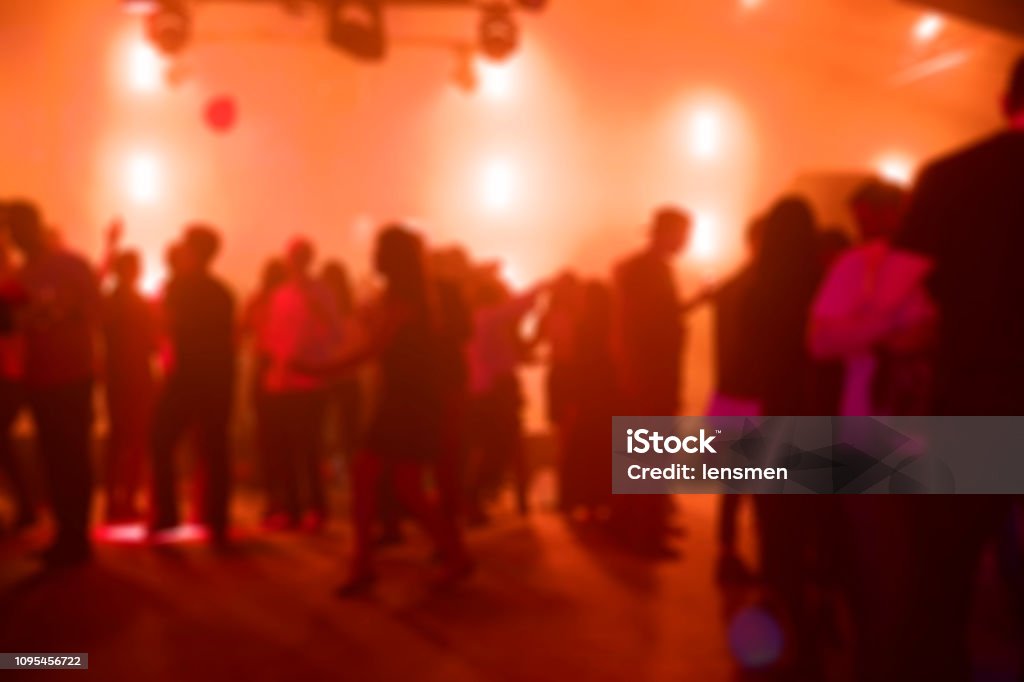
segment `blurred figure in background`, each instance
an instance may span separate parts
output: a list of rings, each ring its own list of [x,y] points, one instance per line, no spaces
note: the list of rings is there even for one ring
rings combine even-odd
[[[468,440],[468,392],[469,374],[467,347],[473,335],[473,318],[466,297],[471,271],[468,256],[458,247],[434,253],[432,276],[436,282],[440,323],[439,355],[441,388],[443,409],[442,424],[442,449],[435,466],[434,475],[442,510],[450,523],[457,523],[463,516],[465,495]]]
[[[151,532],[158,538],[161,533],[178,525],[180,520],[176,492],[175,453],[185,436],[194,431],[197,437],[196,450],[204,473],[203,518],[215,546],[227,543],[230,478],[230,449],[228,433],[236,374],[235,313],[234,298],[227,288],[210,270],[220,247],[220,237],[212,228],[198,224],[187,228],[174,256],[175,275],[167,285],[163,300],[163,319],[170,344],[170,364],[155,410],[152,437],[154,484],[154,506]]]
[[[56,538],[43,557],[51,565],[66,565],[88,560],[91,555],[88,527],[91,508],[93,476],[90,454],[93,421],[92,392],[95,370],[94,336],[97,330],[100,307],[98,279],[86,260],[48,241],[37,207],[26,200],[8,204],[5,214],[12,239],[25,258],[20,278],[27,295],[27,303],[22,315],[25,344],[25,377],[28,399],[36,429],[39,451],[45,467],[56,524]]]
[[[147,460],[149,432],[155,395],[155,380],[153,374],[153,362],[158,346],[158,326],[153,304],[138,292],[141,264],[138,252],[129,250],[116,253],[112,258],[111,271],[114,277],[114,289],[104,298],[102,312],[102,327],[104,342],[104,383],[109,425],[108,449],[105,475],[107,497],[106,518],[108,523],[122,523],[140,520],[137,498],[141,490]]]
[[[862,184],[849,201],[861,235],[861,243],[839,256],[828,272],[814,303],[809,335],[810,349],[820,359],[841,359],[845,366],[842,394],[837,414],[858,416],[926,413],[932,360],[926,355],[927,338],[933,336],[935,310],[922,283],[901,278],[900,255],[892,249],[890,242],[902,225],[907,199],[906,193],[900,187],[872,178]]]
[[[559,440],[559,451],[562,456],[562,471],[559,477],[560,490],[559,503],[563,510],[569,511],[574,502],[571,498],[575,494],[565,488],[571,480],[568,476],[569,435],[573,428],[573,421],[576,417],[575,387],[580,369],[576,356],[579,344],[583,341],[577,337],[581,331],[585,285],[572,273],[566,272],[553,281],[546,307],[537,327],[538,342],[547,344],[547,373],[545,387],[548,419],[555,429]]]
[[[472,569],[457,525],[427,496],[425,472],[436,464],[444,441],[443,379],[439,376],[441,339],[435,291],[428,276],[425,249],[420,236],[401,225],[386,226],[376,240],[375,266],[386,282],[380,301],[367,312],[368,341],[361,347],[348,352],[334,362],[306,369],[315,373],[344,373],[365,360],[377,362],[380,382],[364,448],[355,458],[352,477],[355,544],[350,575],[338,591],[339,596],[349,596],[370,590],[376,578],[373,561],[374,528],[381,482],[390,477],[399,504],[422,524],[434,542],[443,563],[438,580],[446,585],[464,578]]]
[[[282,482],[284,519],[274,525],[301,526],[308,530],[319,530],[326,521],[327,510],[321,458],[323,444],[328,382],[325,378],[296,371],[295,366],[312,366],[325,363],[341,342],[341,317],[332,293],[322,281],[313,278],[312,270],[315,254],[313,244],[305,238],[297,238],[289,245],[284,259],[288,277],[271,295],[262,329],[260,346],[267,354],[269,362],[262,380],[266,393],[269,443],[273,465],[269,474]]]
[[[682,319],[684,308],[676,283],[672,261],[689,244],[693,222],[689,214],[677,208],[662,208],[655,213],[650,230],[649,243],[644,250],[620,263],[614,271],[612,337],[618,388],[621,399],[620,414],[638,416],[671,416],[679,413],[685,333]],[[622,539],[644,554],[670,557],[676,554],[668,545],[671,497],[652,496],[617,496],[614,500],[614,522]]]
[[[283,260],[275,258],[266,262],[262,271],[259,288],[245,304],[241,321],[241,330],[243,338],[249,341],[248,386],[253,408],[255,444],[260,458],[261,476],[265,497],[265,508],[263,514],[264,525],[272,527],[283,517],[284,497],[281,478],[274,466],[274,454],[271,441],[267,394],[263,378],[271,362],[268,351],[263,346],[263,330],[266,323],[271,298],[274,292],[287,278],[287,271]]]
[[[756,264],[764,226],[763,218],[755,218],[747,228],[746,241],[751,262],[745,265],[710,296],[714,312],[714,348],[717,385],[708,408],[708,416],[761,416],[762,410],[758,397],[757,369],[754,363],[753,340],[755,336],[747,304],[756,279]],[[719,555],[716,573],[720,583],[745,583],[752,577],[750,571],[740,558],[737,549],[737,525],[741,502],[745,497],[735,494],[721,495],[719,514]]]
[[[777,202],[766,215],[746,303],[750,334],[751,366],[754,370],[754,396],[765,416],[796,416],[813,414],[815,366],[807,349],[805,340],[812,299],[822,277],[815,218],[808,203],[800,197],[786,197]],[[783,672],[795,680],[820,680],[822,669],[819,614],[812,593],[827,581],[826,567],[833,554],[829,530],[835,527],[834,503],[828,498],[769,494],[754,496],[761,560],[761,579],[782,622],[788,626],[789,656]]]
[[[328,402],[328,412],[332,428],[333,442],[341,463],[349,466],[358,448],[362,429],[363,413],[363,391],[359,376],[355,371],[349,375],[339,378],[329,387]],[[349,336],[357,332],[355,320],[356,304],[350,276],[345,266],[339,261],[329,260],[322,267],[319,278],[321,282],[331,293],[335,302],[342,327],[342,336]]]
[[[526,356],[526,344],[519,329],[526,314],[535,307],[542,287],[520,295],[512,295],[501,280],[495,267],[480,273],[476,284],[473,311],[473,335],[468,347],[471,439],[471,462],[468,485],[468,517],[471,523],[486,523],[485,500],[496,493],[506,472],[512,471],[518,511],[525,515],[528,511],[528,479],[523,440],[522,410],[523,400],[518,371]]]
[[[910,199],[903,230],[892,241],[901,254],[895,279],[905,290],[924,283],[938,310],[933,390],[926,415],[1024,415],[1024,307],[1024,272],[1019,263],[1024,247],[1024,203],[1020,189],[1024,170],[1024,61],[1021,57],[1013,68],[1003,104],[1008,129],[930,165],[922,172]],[[851,602],[858,636],[857,680],[941,679],[956,682],[973,679],[967,636],[974,582],[984,547],[1006,524],[1012,499],[1004,497],[919,495],[893,498],[898,512],[874,504],[852,524],[851,553],[859,559]],[[883,553],[890,559],[884,562],[870,560]]]
[[[612,333],[612,298],[610,287],[599,281],[579,283],[581,290],[575,315],[576,327],[571,333],[573,347],[564,361],[568,364],[562,394],[565,432],[560,475],[562,495],[560,500],[564,510],[577,519],[605,521],[610,511],[611,471],[603,463],[601,456],[607,446],[607,430],[616,409],[616,373],[611,345]]]
[[[27,293],[17,278],[7,224],[3,215],[6,205],[0,204],[0,472],[5,478],[10,490],[14,506],[11,527],[16,531],[36,524],[37,513],[29,477],[16,449],[13,428],[26,404],[24,380],[24,339],[17,325],[17,311],[25,304]],[[0,524],[0,534],[4,530]]]

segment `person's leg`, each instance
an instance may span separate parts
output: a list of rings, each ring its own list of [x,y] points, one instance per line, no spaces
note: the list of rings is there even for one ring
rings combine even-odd
[[[177,447],[190,425],[194,397],[175,384],[167,384],[159,395],[154,413],[151,434],[152,475],[151,526],[153,531],[167,530],[180,524],[180,519],[177,498],[177,486],[175,460]]]
[[[15,507],[14,527],[23,528],[35,523],[37,514],[28,476],[22,463],[19,459],[12,436],[12,428],[25,402],[24,389],[19,383],[0,379],[0,471],[7,477]]]
[[[75,560],[86,557],[89,552],[88,526],[90,519],[92,491],[91,445],[92,409],[92,382],[87,380],[57,387],[34,390],[31,396],[31,407],[36,426],[40,452],[46,465],[52,504],[57,523],[57,533],[49,558],[59,561],[66,559]]]
[[[326,493],[324,488],[322,458],[324,439],[327,398],[326,392],[313,391],[301,395],[298,403],[302,417],[296,422],[302,425],[301,474],[305,482],[304,486],[306,494],[305,505],[308,516],[306,522],[314,529],[320,527],[326,519],[327,511]]]
[[[226,543],[229,520],[230,488],[231,483],[229,431],[230,417],[230,391],[213,391],[198,418],[198,449],[206,470],[206,483],[204,494],[205,521],[210,531],[212,541],[216,544]]]
[[[445,396],[441,435],[442,441],[441,450],[434,466],[434,472],[442,513],[456,523],[462,512],[463,468],[465,445],[465,417],[464,413],[465,401],[461,391],[454,391]]]
[[[423,466],[415,460],[406,460],[394,463],[393,476],[395,490],[400,502],[417,520],[432,539],[448,567],[462,567],[468,562],[460,531],[454,520],[441,513],[439,507],[426,495]]]
[[[373,563],[373,527],[377,512],[379,484],[384,471],[384,465],[380,457],[371,452],[365,450],[358,453],[352,462],[351,483],[353,542],[350,574],[347,579],[337,590],[337,594],[342,597],[351,596],[363,592],[371,586],[375,578]]]
[[[269,474],[271,485],[277,496],[277,509],[286,517],[288,525],[294,526],[299,522],[301,511],[299,487],[299,440],[303,438],[301,421],[303,416],[297,407],[294,394],[286,393],[269,393],[265,398],[267,431],[269,451],[268,458],[271,464]]]

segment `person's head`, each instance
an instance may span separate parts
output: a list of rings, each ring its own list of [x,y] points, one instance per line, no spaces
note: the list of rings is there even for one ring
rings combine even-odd
[[[181,244],[178,259],[180,263],[180,269],[185,272],[204,272],[208,270],[220,250],[221,240],[217,232],[210,226],[197,223],[186,228]]]
[[[678,254],[686,245],[689,240],[692,227],[692,220],[689,214],[682,210],[674,207],[664,207],[655,212],[651,227],[651,247],[654,252],[663,257],[668,258]]]
[[[27,258],[31,258],[47,248],[48,240],[38,207],[30,201],[24,200],[16,200],[7,203],[3,211],[3,218],[13,243]]]
[[[315,250],[311,241],[303,237],[297,237],[291,241],[286,250],[285,261],[290,277],[304,278],[309,276],[315,257]]]
[[[424,246],[422,238],[406,226],[395,223],[384,226],[377,238],[374,261],[377,272],[386,279],[391,292],[402,294],[412,294],[426,289],[426,268]]]
[[[119,288],[130,289],[135,289],[141,275],[142,267],[140,254],[134,250],[126,250],[117,254],[114,258],[112,265],[112,269],[116,279],[116,283]]]
[[[901,227],[908,198],[907,192],[898,186],[873,177],[861,184],[850,198],[849,203],[862,238],[866,241],[876,239],[887,239],[893,237]]]
[[[277,258],[273,258],[265,262],[261,275],[260,284],[261,293],[268,294],[283,283],[287,277],[287,269],[283,260]]]
[[[779,200],[766,215],[758,258],[759,269],[765,277],[763,284],[770,286],[779,285],[784,289],[793,286],[800,286],[812,280],[820,271],[816,222],[812,209],[805,199],[794,195]]]
[[[1014,128],[1024,128],[1024,54],[1016,62],[1012,70],[1007,88],[1003,101],[1003,112]]]

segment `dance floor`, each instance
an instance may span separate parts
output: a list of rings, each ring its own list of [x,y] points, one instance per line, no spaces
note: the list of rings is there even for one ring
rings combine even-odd
[[[510,511],[499,514],[489,527],[470,532],[469,541],[480,568],[467,583],[448,593],[429,588],[429,547],[413,532],[409,544],[381,552],[381,580],[372,596],[342,602],[331,595],[343,574],[348,528],[338,520],[323,535],[265,534],[255,530],[255,498],[243,495],[236,502],[236,513],[242,520],[236,550],[218,555],[194,540],[151,547],[135,541],[130,533],[99,543],[95,565],[45,575],[8,539],[0,563],[0,651],[89,652],[91,669],[103,680],[200,680],[409,679],[442,681],[663,679],[713,681],[737,679],[736,666],[729,651],[726,601],[713,582],[715,499],[693,496],[680,501],[680,519],[689,532],[677,542],[684,555],[676,561],[649,562],[622,552],[585,524],[571,524],[553,512],[540,510],[523,520]],[[989,611],[979,635],[988,680],[1013,679],[1000,672],[1013,669],[1012,643],[999,633],[1009,629],[996,588],[985,587],[979,608]]]

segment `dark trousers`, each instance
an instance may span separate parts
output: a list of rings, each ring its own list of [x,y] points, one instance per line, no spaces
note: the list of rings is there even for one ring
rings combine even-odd
[[[88,525],[90,517],[93,478],[90,454],[90,441],[93,422],[92,381],[88,379],[50,387],[34,387],[29,390],[29,403],[36,429],[39,452],[45,468],[52,506],[57,525],[55,546],[75,550],[88,545]]]
[[[230,482],[228,429],[230,417],[231,399],[231,385],[215,386],[177,382],[172,378],[165,387],[158,400],[154,416],[152,438],[154,528],[158,530],[175,527],[180,521],[176,496],[176,481],[175,452],[186,434],[195,433],[198,460],[204,471],[203,502],[203,518],[216,539],[222,539],[227,527]]]
[[[0,472],[7,477],[15,506],[16,524],[30,523],[35,517],[35,506],[28,477],[22,462],[18,458],[11,435],[13,425],[26,402],[25,389],[21,383],[7,380],[0,380]]]
[[[280,495],[281,510],[295,522],[305,510],[326,515],[326,502],[320,458],[325,432],[325,412],[327,397],[323,391],[294,391],[264,394],[268,432],[268,469],[265,473],[268,489]]]

